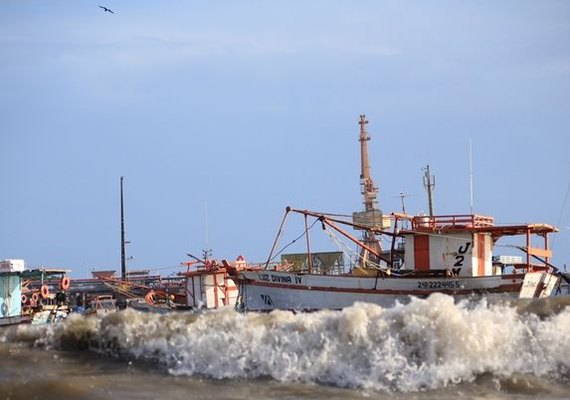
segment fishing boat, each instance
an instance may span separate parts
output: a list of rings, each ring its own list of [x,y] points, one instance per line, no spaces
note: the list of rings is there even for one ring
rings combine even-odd
[[[236,261],[232,262],[225,260],[220,261],[206,257],[202,259],[189,255],[195,260],[181,263],[188,268],[185,272],[181,272],[174,278],[167,279],[160,277],[145,280],[132,278],[124,280],[106,276],[101,276],[97,278],[113,290],[117,296],[126,298],[126,306],[144,312],[163,313],[173,311],[215,309],[225,307],[234,307],[237,298],[238,288],[230,274],[235,271],[244,269],[246,263],[243,257],[239,256]]]
[[[435,182],[427,166],[423,184],[428,192],[429,214],[409,215],[404,210],[385,215],[377,206],[377,189],[371,177],[367,145],[370,139],[365,128],[368,122],[362,114],[360,120],[361,166],[361,185],[365,209],[348,217],[287,207],[283,220],[264,269],[252,271],[246,269],[235,273],[239,288],[237,308],[246,311],[342,309],[358,302],[367,302],[387,306],[406,301],[412,297],[426,297],[433,293],[445,293],[458,299],[485,296],[518,296],[526,273],[550,271],[552,252],[549,246],[548,236],[558,230],[549,224],[535,224],[497,225],[492,217],[471,213],[459,215],[436,215],[433,210],[432,190]],[[306,252],[301,255],[305,260],[300,267],[285,263],[271,268],[270,263],[275,257],[276,246],[289,214],[300,214],[305,220]],[[349,270],[314,268],[314,254],[310,249],[309,220],[319,223],[329,236],[352,261]],[[523,256],[498,256],[494,250],[501,238],[514,236],[523,237],[522,245],[508,245],[523,252]],[[360,240],[345,229],[346,225],[363,233]],[[380,238],[390,238],[390,247],[383,250]]]
[[[95,297],[88,308],[84,311],[84,315],[88,316],[93,315],[103,316],[117,311],[116,299],[111,295],[100,295]]]
[[[24,260],[9,259],[0,261],[0,326],[4,326],[24,323],[41,324],[58,322],[65,318],[69,312],[67,304],[67,291],[70,285],[70,281],[67,270],[50,268],[26,269]]]
[[[236,302],[238,294],[238,289],[236,284],[231,275],[233,271],[244,269],[246,264],[245,260],[242,256],[238,256],[236,262],[229,262],[226,260],[219,261],[206,259],[202,260],[194,258],[198,261],[196,266],[189,268],[187,272],[179,274],[186,279],[186,307],[193,309],[215,309],[225,307],[233,307]]]
[[[570,298],[570,274],[560,272],[556,269],[551,270],[547,270],[532,272],[526,274],[519,295],[519,299],[542,299],[562,296]]]
[[[126,306],[143,312],[164,313],[172,311],[214,309],[234,306],[237,298],[237,286],[228,272],[242,269],[245,261],[241,256],[234,262],[211,259],[211,250],[203,250],[202,258],[187,254],[192,260],[180,263],[188,269],[175,277],[165,278],[160,276],[150,277],[145,274],[137,277],[130,276],[127,272],[126,263],[126,246],[129,242],[125,240],[124,197],[124,177],[120,177],[121,251],[121,278],[117,279],[110,275],[102,275],[95,277],[113,291],[124,302]]]
[[[306,269],[299,271],[288,271],[287,265],[274,268],[255,271],[243,270],[237,273],[239,291],[238,309],[250,311],[267,311],[275,309],[303,310],[336,309],[347,307],[357,302],[367,302],[387,306],[406,301],[410,296],[426,297],[433,293],[443,293],[459,298],[508,295],[516,297],[520,291],[526,273],[548,271],[551,252],[548,248],[548,234],[558,231],[554,227],[544,224],[527,224],[508,226],[495,226],[492,218],[478,215],[455,215],[410,217],[411,228],[388,232],[372,229],[373,234],[389,235],[392,239],[391,251],[379,252],[347,232],[341,225],[355,226],[352,222],[342,220],[323,213],[287,208],[285,214],[294,213],[318,220],[329,236],[337,241],[342,237],[357,245],[362,251],[358,257],[365,253],[372,257],[356,266],[346,273],[332,274],[313,273],[311,266],[311,251],[307,250]],[[504,236],[524,236],[526,244],[533,242],[533,237],[541,237],[545,247],[520,246],[526,257],[517,257],[515,262],[505,264],[493,259],[493,250],[498,240]],[[403,258],[396,259],[396,244],[403,243]],[[404,217],[400,214],[392,214],[395,224]],[[503,273],[508,265],[511,273]],[[360,225],[360,229],[371,229]]]

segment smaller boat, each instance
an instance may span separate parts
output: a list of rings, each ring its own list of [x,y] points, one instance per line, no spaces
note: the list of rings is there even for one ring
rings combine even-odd
[[[69,270],[48,268],[26,269],[24,260],[9,259],[0,261],[0,326],[4,326],[24,323],[41,324],[58,322],[65,318],[69,312],[67,304],[67,291],[70,286],[70,280],[67,274]]]
[[[52,324],[57,323],[63,320],[67,317],[69,313],[69,309],[67,306],[57,305],[46,305],[41,308],[43,309],[33,312],[32,317],[31,324],[36,325],[48,324]]]
[[[111,295],[101,295],[96,297],[92,301],[89,307],[85,310],[84,315],[99,315],[99,316],[108,314],[117,311],[116,299]]]
[[[550,270],[531,272],[526,274],[520,290],[518,299],[515,303],[518,311],[524,313],[532,313],[544,317],[549,317],[556,314],[570,305],[570,274],[560,271],[552,266]]]
[[[223,307],[233,307],[236,303],[238,295],[238,288],[232,276],[236,271],[244,269],[246,265],[245,259],[240,255],[235,262],[229,262],[225,260],[220,261],[207,259],[202,260],[191,256],[198,262],[197,264],[191,263],[187,272],[179,274],[186,278],[186,304],[188,308],[195,309],[215,309]]]
[[[118,296],[126,299],[126,306],[144,312],[166,313],[172,311],[215,309],[225,307],[234,307],[237,299],[238,289],[232,277],[238,271],[245,269],[246,263],[245,259],[240,255],[234,262],[206,258],[202,259],[189,255],[195,260],[181,263],[187,267],[187,271],[179,273],[175,279],[166,278],[150,279],[146,282],[127,279],[125,280],[104,276],[96,277],[102,282],[113,290]]]
[[[519,293],[519,299],[540,299],[566,295],[565,296],[570,295],[569,287],[570,279],[570,275],[568,274],[559,273],[557,269],[547,270],[527,273],[525,277]]]
[[[138,311],[162,314],[168,313],[168,312],[180,310],[175,304],[166,301],[160,302],[148,301],[144,298],[133,298],[131,299],[127,299],[127,307]],[[154,295],[152,291],[148,293]]]

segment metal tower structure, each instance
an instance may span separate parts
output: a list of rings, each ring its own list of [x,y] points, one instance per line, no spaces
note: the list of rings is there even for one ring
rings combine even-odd
[[[370,139],[366,129],[368,121],[363,113],[359,118],[360,131],[359,142],[360,140],[361,162],[360,182],[361,188],[361,193],[363,196],[364,212],[356,213],[353,214],[353,220],[358,223],[371,227],[375,227],[382,228],[382,212],[378,209],[377,200],[378,189],[374,183],[370,171],[370,167],[367,144]],[[377,236],[369,230],[363,230],[362,242],[380,253],[382,250],[380,242]],[[377,263],[379,260],[371,260],[366,251],[361,254],[362,260],[362,264],[366,264],[367,260]]]
[[[370,172],[370,168],[367,143],[370,139],[366,130],[366,125],[369,123],[364,114],[362,114],[359,121],[360,129],[360,136],[359,138],[361,150],[361,167],[360,180],[363,197],[363,202],[365,207],[365,211],[371,211],[377,208],[377,196],[378,190],[373,181]]]

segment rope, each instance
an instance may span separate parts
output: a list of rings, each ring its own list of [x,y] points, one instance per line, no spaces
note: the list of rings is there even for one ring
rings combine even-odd
[[[379,264],[373,262],[369,260],[365,260],[359,253],[355,251],[347,245],[341,240],[331,231],[326,227],[326,231],[331,239],[350,259],[354,259],[356,264],[356,260],[362,261],[366,261],[366,264],[370,266],[374,269],[376,269],[382,272],[386,271],[386,268],[384,268]],[[343,250],[344,247],[347,250]],[[352,253],[352,257],[350,253]]]
[[[327,228],[325,230],[329,236],[330,239],[338,246],[341,250],[348,258],[350,260],[354,260],[358,257],[357,253],[356,256],[355,256],[349,253],[355,253],[350,247],[336,237],[332,231],[331,231]]]
[[[268,263],[272,261],[290,246],[296,242],[298,240],[304,237],[310,229],[312,229],[315,224],[320,221],[318,219],[314,219],[316,220],[306,229],[305,229],[301,235],[294,239],[275,254],[268,262]]]
[[[352,218],[352,215],[341,214],[329,213],[319,213],[325,216],[340,217],[342,217],[350,219]],[[349,221],[345,221],[348,223],[349,223]]]

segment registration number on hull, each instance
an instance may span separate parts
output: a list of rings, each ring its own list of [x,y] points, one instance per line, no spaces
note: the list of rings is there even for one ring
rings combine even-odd
[[[422,289],[460,289],[461,287],[460,281],[454,280],[444,281],[417,281],[417,288]]]

